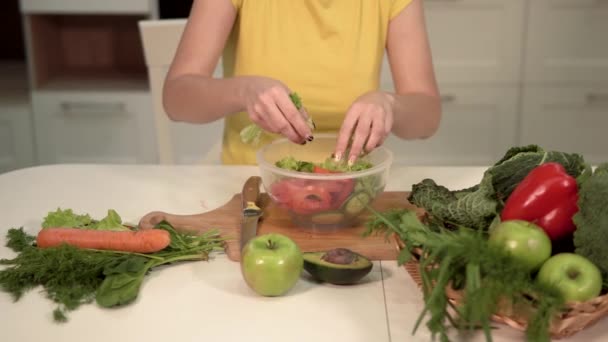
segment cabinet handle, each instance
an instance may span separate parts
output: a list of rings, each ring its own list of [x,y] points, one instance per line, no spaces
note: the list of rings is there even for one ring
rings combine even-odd
[[[89,114],[93,115],[100,114],[126,114],[125,104],[121,102],[111,103],[103,102],[105,103],[93,102],[64,101],[60,105],[65,114]]]
[[[456,96],[451,94],[447,94],[449,95],[441,95],[441,97],[440,98],[442,103],[446,104],[448,103],[452,103],[456,102]]]
[[[586,101],[588,104],[607,103],[608,103],[608,93],[588,93],[586,96]]]

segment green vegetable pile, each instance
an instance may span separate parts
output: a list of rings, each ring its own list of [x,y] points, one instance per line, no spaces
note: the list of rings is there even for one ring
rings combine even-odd
[[[413,185],[408,201],[424,211],[422,218],[411,209],[397,208],[381,213],[369,208],[373,214],[365,234],[384,233],[397,236],[405,246],[397,259],[400,266],[415,257],[419,262],[419,269],[423,282],[424,309],[416,325],[414,333],[425,316],[430,315],[426,325],[434,336],[438,335],[442,341],[449,341],[447,332],[450,325],[462,332],[483,329],[487,340],[491,342],[491,316],[502,308],[523,308],[528,321],[526,336],[529,341],[550,341],[549,327],[553,318],[565,308],[565,300],[557,289],[537,281],[524,265],[505,250],[488,242],[488,237],[500,221],[500,213],[510,195],[531,170],[544,163],[557,162],[578,182],[578,212],[572,217],[576,227],[569,251],[588,258],[601,270],[605,283],[608,275],[608,253],[604,243],[608,237],[608,164],[600,164],[594,172],[579,154],[545,150],[535,145],[510,148],[501,159],[485,171],[479,183],[467,189],[449,189],[428,178]],[[450,287],[462,294],[463,298],[457,305],[450,302],[445,289]],[[608,284],[604,283],[603,294],[608,288]]]
[[[310,161],[306,161],[298,160],[292,156],[288,156],[278,160],[275,164],[277,167],[289,170],[303,172],[308,172],[310,173],[315,172],[315,166],[327,170],[334,172],[352,172],[365,170],[371,168],[374,164],[364,159],[357,159],[354,163],[350,164],[343,162],[335,161],[333,158],[329,157],[324,161],[320,163],[314,163]]]
[[[470,188],[457,190],[451,190],[438,184],[433,179],[424,179],[420,183],[413,185],[411,194],[408,199],[413,204],[426,210],[435,218],[447,223],[466,226],[471,228],[482,229],[486,228],[501,210],[504,202],[515,188],[531,170],[542,163],[555,162],[562,164],[570,175],[582,179],[588,175],[590,168],[581,155],[552,151],[546,151],[536,145],[510,148],[501,159],[492,166],[486,170],[480,183]]]
[[[64,244],[58,247],[44,248],[36,248],[35,237],[26,233],[22,227],[8,229],[6,246],[19,254],[14,259],[0,259],[0,264],[8,267],[0,271],[0,289],[11,294],[14,300],[18,301],[27,292],[38,286],[42,286],[47,297],[57,305],[53,312],[54,322],[67,322],[67,312],[94,301],[101,307],[116,307],[130,304],[137,298],[146,275],[159,266],[185,261],[208,260],[211,251],[223,249],[223,241],[217,230],[210,230],[200,235],[183,234],[177,231],[167,222],[161,222],[154,228],[168,231],[171,237],[170,245],[160,252],[146,254],[83,249]],[[109,210],[107,216],[101,220],[95,220],[86,214],[81,215],[73,213],[71,209],[59,210],[49,213],[42,223],[42,227],[67,226],[86,229],[108,229],[115,230],[130,229],[122,224],[120,216],[113,210]]]

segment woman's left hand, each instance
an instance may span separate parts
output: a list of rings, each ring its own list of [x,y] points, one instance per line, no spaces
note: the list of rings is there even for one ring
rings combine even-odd
[[[347,112],[339,133],[338,139],[334,155],[336,160],[341,160],[347,156],[349,163],[353,162],[365,151],[369,152],[381,145],[391,132],[394,118],[393,113],[393,99],[389,93],[378,91],[375,91],[364,94],[355,100]],[[349,147],[351,142],[349,156],[344,155]]]

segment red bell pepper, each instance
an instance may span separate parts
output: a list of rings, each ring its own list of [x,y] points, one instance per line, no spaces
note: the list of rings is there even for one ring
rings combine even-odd
[[[523,220],[535,223],[545,231],[551,240],[558,240],[572,234],[576,228],[572,218],[578,210],[578,186],[575,178],[569,175],[561,164],[554,162],[547,162],[534,168],[517,186],[507,200],[501,214],[501,220]]]

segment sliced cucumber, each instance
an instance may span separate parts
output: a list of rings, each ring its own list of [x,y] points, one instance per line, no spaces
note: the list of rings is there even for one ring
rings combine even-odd
[[[370,196],[374,196],[376,193],[376,189],[379,187],[380,183],[380,177],[378,176],[372,175],[374,176],[369,176],[358,179],[356,184],[355,185],[355,191],[363,191],[367,192]]]
[[[312,222],[316,224],[335,224],[339,223],[343,221],[345,217],[344,213],[343,213],[339,211],[330,211],[332,212],[327,212],[316,214],[311,217],[311,222]]]
[[[354,216],[359,214],[372,200],[371,196],[365,191],[356,192],[348,198],[346,202],[343,206],[344,211],[348,215]]]

